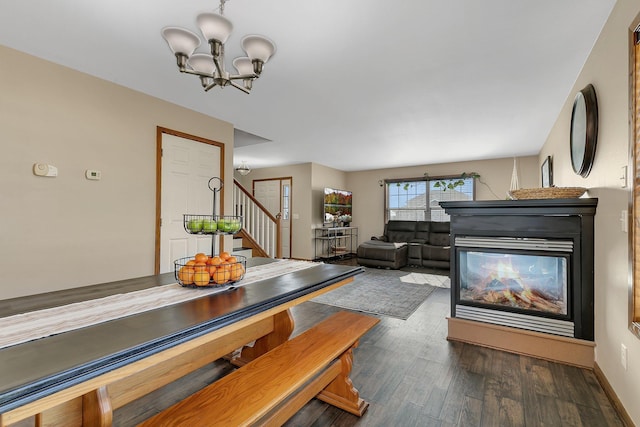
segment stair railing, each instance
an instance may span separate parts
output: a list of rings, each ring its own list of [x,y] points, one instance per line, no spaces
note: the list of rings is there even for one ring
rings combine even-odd
[[[242,226],[245,232],[250,235],[255,242],[272,258],[281,258],[282,254],[280,238],[280,220],[275,217],[236,180],[234,178],[233,197],[234,215],[242,215]]]

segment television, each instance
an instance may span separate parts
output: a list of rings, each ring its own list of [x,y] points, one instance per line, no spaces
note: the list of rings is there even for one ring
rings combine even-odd
[[[352,193],[349,191],[330,188],[324,188],[324,201],[323,205],[324,225],[347,225],[351,223],[352,219]]]

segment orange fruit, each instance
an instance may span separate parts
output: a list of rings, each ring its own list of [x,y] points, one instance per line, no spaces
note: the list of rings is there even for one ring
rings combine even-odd
[[[208,271],[211,277],[212,277],[215,272],[217,269],[217,267],[213,265],[209,265],[211,266],[208,266]]]
[[[179,270],[178,277],[179,281],[184,285],[189,285],[193,283],[194,281],[194,270],[191,268],[184,266]]]
[[[196,272],[199,271],[208,271],[207,266],[207,264],[203,262],[196,262],[194,266],[193,267]]]
[[[202,262],[205,263],[207,262],[209,258],[206,254],[202,253],[199,253],[194,256],[194,258],[197,264],[198,263]]]
[[[184,265],[192,268],[195,266],[196,261],[194,260],[190,260]]]
[[[231,280],[235,281],[241,278],[244,274],[245,270],[242,264],[240,263],[236,263],[231,266],[230,272],[230,276]]]
[[[210,257],[207,263],[209,265],[217,266],[221,264],[222,263],[222,259],[218,256]]]
[[[220,253],[219,256],[221,259],[226,261],[231,255],[230,256],[229,252],[224,251]]]
[[[205,286],[209,284],[210,278],[209,272],[204,270],[199,270],[201,271],[196,271],[194,275],[194,281],[195,285],[200,286]]]
[[[234,264],[238,262],[237,258],[235,256],[231,256],[226,259],[226,263],[230,264]]]
[[[217,284],[223,284],[229,281],[231,276],[231,275],[230,271],[224,268],[218,268],[214,273],[212,277],[213,281]]]

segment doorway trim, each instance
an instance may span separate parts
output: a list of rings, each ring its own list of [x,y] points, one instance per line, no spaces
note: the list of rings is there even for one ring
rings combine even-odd
[[[255,182],[274,181],[279,181],[281,190],[282,186],[282,181],[286,180],[290,181],[290,186],[289,205],[290,213],[289,240],[289,257],[291,258],[293,251],[292,241],[293,231],[293,202],[294,198],[293,193],[293,185],[294,185],[292,176],[284,176],[280,177],[266,178],[252,180],[251,185],[251,195],[255,196]],[[280,211],[282,211],[282,193],[280,196]],[[280,248],[277,249],[281,251],[282,245],[280,242]]]
[[[221,178],[225,176],[224,164],[225,162],[225,144],[220,142],[193,135],[179,131],[159,126],[157,126],[156,135],[156,208],[155,231],[155,259],[154,274],[158,275],[160,271],[160,257],[161,235],[161,216],[162,172],[162,148],[163,134],[167,134],[202,143],[217,146],[220,150],[220,166],[219,164]],[[220,192],[220,212],[224,212],[224,194],[225,190],[224,185]],[[224,240],[222,239],[220,248],[224,251]]]

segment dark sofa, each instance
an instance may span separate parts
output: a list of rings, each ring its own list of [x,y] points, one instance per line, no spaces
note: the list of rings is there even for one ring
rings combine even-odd
[[[385,226],[383,235],[378,237],[372,237],[370,241],[362,243],[358,248],[357,253],[358,261],[360,265],[397,269],[409,265],[448,269],[450,265],[450,222],[414,221],[389,221]]]

